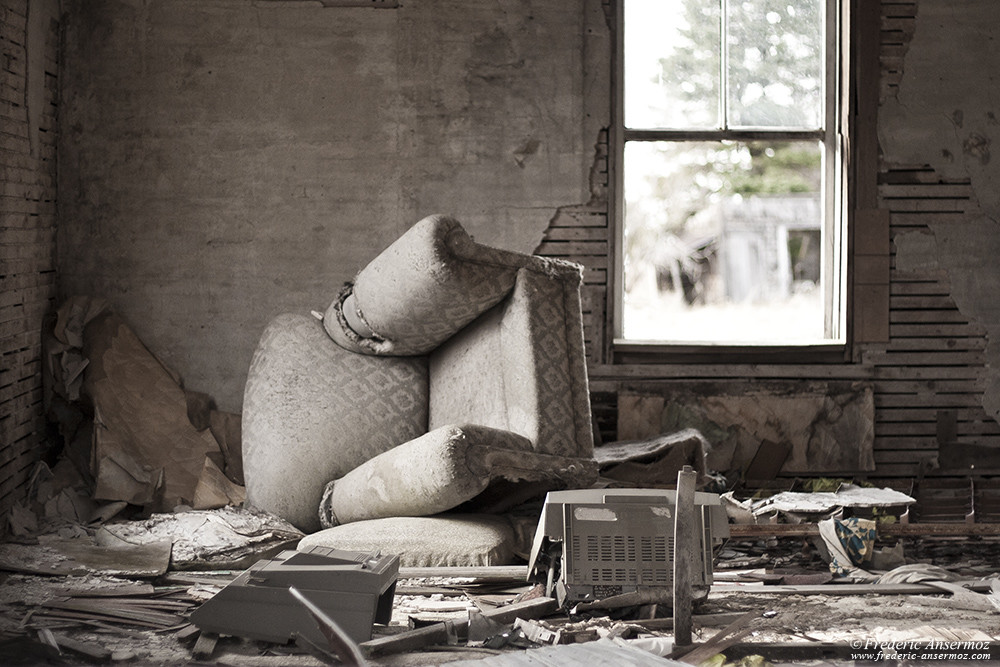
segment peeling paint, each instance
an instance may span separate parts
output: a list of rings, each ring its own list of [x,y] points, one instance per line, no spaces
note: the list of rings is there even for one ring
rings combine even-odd
[[[930,164],[946,182],[970,179],[984,213],[993,220],[1000,220],[1000,170],[990,159],[992,142],[1000,133],[991,92],[997,89],[996,72],[1000,72],[1000,23],[995,0],[970,0],[958,4],[944,0],[920,0],[914,35],[906,52],[897,97],[883,100],[879,113],[879,138],[886,164]]]
[[[930,165],[945,182],[970,182],[974,196],[965,211],[963,219],[928,223],[932,234],[906,233],[895,237],[897,269],[914,271],[937,267],[947,272],[952,298],[961,312],[987,330],[987,369],[1000,367],[1000,264],[994,260],[1000,253],[1000,168],[991,159],[991,144],[1000,135],[992,92],[998,89],[994,74],[1000,70],[1000,23],[995,0],[968,0],[959,4],[944,0],[920,0],[914,36],[906,55],[897,97],[884,100],[879,113],[879,136],[886,165]],[[987,413],[1000,421],[1000,378],[986,377],[982,404]]]

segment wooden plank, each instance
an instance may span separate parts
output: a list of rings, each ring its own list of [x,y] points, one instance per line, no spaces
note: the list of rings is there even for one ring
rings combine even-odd
[[[924,353],[918,352],[896,352],[889,350],[884,352],[872,353],[865,356],[866,362],[878,365],[883,364],[890,364],[894,366],[985,366],[985,355],[980,351],[972,350],[968,351]]]
[[[886,408],[876,412],[876,422],[931,422],[936,423],[936,409],[921,406],[902,408]],[[976,420],[985,418],[985,413],[982,408],[958,408],[956,417],[960,423],[965,422],[972,422]]]
[[[892,213],[907,212],[936,212],[965,213],[967,209],[975,206],[968,199],[952,198],[935,198],[931,199],[893,199],[885,200],[884,203]]]
[[[884,435],[876,426],[875,431],[875,441],[873,447],[875,451],[896,451],[923,452],[929,450],[937,451],[938,447],[937,439],[929,429],[925,428],[926,434],[922,437],[916,437],[911,435],[901,436]]]
[[[595,380],[653,380],[660,381],[716,379],[765,379],[810,378],[819,380],[830,379],[867,379],[872,377],[872,369],[859,365],[807,364],[606,364],[601,364],[590,367],[590,377]]]
[[[399,579],[412,578],[443,577],[454,577],[471,578],[484,581],[514,581],[523,582],[527,581],[528,571],[526,566],[479,566],[459,567],[400,567],[398,575]]]
[[[931,353],[951,351],[981,351],[987,348],[987,340],[983,337],[969,336],[965,337],[946,337],[892,338],[891,352],[900,352],[919,351]]]
[[[879,189],[880,196],[884,199],[927,199],[934,198],[957,199],[970,199],[974,193],[970,183],[955,184],[949,183],[933,183],[931,184],[880,184]]]
[[[923,462],[937,467],[938,454],[937,450],[910,451],[898,450],[889,450],[876,448],[873,454],[877,469],[884,464],[914,464]]]
[[[693,578],[696,570],[695,555],[698,551],[698,534],[694,501],[697,479],[697,473],[689,466],[685,466],[677,473],[673,542],[673,600],[672,613],[675,646],[686,646],[692,644]]]
[[[608,232],[607,228],[601,227],[549,227],[544,234],[544,241],[607,241],[608,237]]]
[[[854,261],[855,285],[888,285],[890,273],[890,256],[886,255],[856,255]],[[859,291],[865,291],[868,287],[861,287]],[[886,312],[885,318],[889,317]],[[888,244],[888,234],[886,238]],[[886,309],[888,310],[888,300]]]
[[[937,309],[933,310],[892,310],[889,315],[890,322],[895,323],[969,323],[969,318],[956,309]]]
[[[215,650],[218,640],[218,635],[213,633],[205,632],[201,632],[192,650],[192,654],[195,659],[200,661],[210,659]]]
[[[889,232],[890,212],[885,209],[866,209],[857,211],[855,221],[855,244],[854,251],[856,255],[888,255],[890,251],[890,241]]]
[[[875,394],[874,399],[875,409],[909,407],[917,405],[934,409],[958,407],[964,407],[973,408],[981,404],[982,394],[932,394],[928,395],[912,394]]]
[[[893,267],[890,276],[891,281],[903,283],[910,282],[924,282],[936,280],[948,280],[948,274],[945,270],[940,268],[934,269],[925,269],[901,271]]]
[[[1000,523],[931,522],[921,523],[886,523],[877,525],[877,535],[885,537],[959,537],[982,536],[1000,536]],[[803,523],[799,524],[730,524],[730,539],[756,539],[766,537],[808,537],[820,535],[817,523]],[[869,584],[856,585],[860,588],[846,584],[833,584],[807,588],[816,588],[825,589],[829,587],[850,591],[848,594],[865,594],[859,590],[873,586]],[[783,587],[787,588],[802,588],[800,587]]]
[[[535,249],[535,254],[546,256],[558,257],[583,256],[599,256],[606,257],[608,253],[608,243],[606,240],[600,241],[544,241]]]
[[[895,345],[896,339],[916,338],[969,337],[977,337],[986,335],[985,329],[975,323],[947,323],[943,324],[935,323],[890,324],[890,333]]]
[[[890,302],[893,310],[903,310],[910,309],[946,311],[951,309],[958,310],[953,298],[949,295],[899,295],[891,297]]]
[[[409,651],[448,641],[449,637],[466,631],[470,621],[466,618],[453,621],[449,621],[363,642],[359,646],[367,656],[378,656]],[[502,625],[508,625],[518,618],[529,620],[540,618],[553,613],[557,610],[558,604],[554,599],[542,597],[481,612],[484,618]]]
[[[872,376],[877,379],[941,380],[978,379],[983,376],[984,368],[963,366],[929,366],[923,367],[915,366],[905,367],[890,365],[882,365],[872,367]]]
[[[968,221],[968,217],[964,212],[948,213],[936,212],[932,213],[924,212],[904,212],[896,211],[891,214],[891,223],[892,227],[901,226],[909,227],[914,226],[923,226],[931,223],[936,224],[964,223]]]
[[[890,342],[889,332],[891,319],[890,307],[890,297],[888,284],[880,285],[864,285],[863,289],[856,289],[853,304],[854,340],[858,343],[877,343]]]
[[[855,169],[852,175],[855,181],[856,204],[859,209],[877,209],[877,178],[879,166],[877,130],[877,117],[879,101],[880,62],[879,3],[871,2],[858,4],[852,22],[856,21],[854,69],[852,73],[856,88],[856,116],[852,119],[855,130],[856,143],[854,150]]]
[[[910,36],[915,32],[916,21],[914,17],[900,17],[883,17],[880,28],[884,32],[900,32]]]
[[[678,659],[682,662],[694,665],[699,665],[715,655],[724,651],[750,633],[751,629],[747,627],[754,619],[761,617],[761,611],[754,610],[745,613],[713,636],[707,641],[696,646],[693,650],[685,651],[681,643],[681,650],[676,649],[669,656],[673,659]],[[675,645],[680,643],[675,640]]]
[[[922,438],[929,438],[934,441],[935,435],[935,422],[890,422],[876,421],[875,426],[876,439],[880,436],[885,438],[900,437],[902,442],[912,442],[914,448],[919,448]],[[971,436],[1000,436],[1000,431],[995,423],[979,422],[958,422],[959,434]]]
[[[981,379],[939,380],[877,380],[873,383],[874,391],[881,394],[904,393],[916,394],[933,393],[981,393],[986,387],[986,378]]]
[[[549,228],[558,227],[608,227],[607,211],[602,208],[576,207],[562,208],[555,217],[549,224]]]

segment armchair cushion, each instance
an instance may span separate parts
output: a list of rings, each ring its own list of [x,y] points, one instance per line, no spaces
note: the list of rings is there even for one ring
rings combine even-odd
[[[418,222],[366,266],[336,297],[324,315],[324,326],[331,337],[344,348],[360,353],[378,355],[407,355],[426,354],[504,297],[511,290],[517,270],[529,260],[530,256],[476,244],[455,219],[441,215],[432,215]]]
[[[288,314],[275,317],[263,334],[248,373],[243,410],[243,453],[248,503],[282,517],[306,533],[320,528],[317,510],[326,483],[341,476],[371,458],[427,431],[427,373],[425,357],[378,358],[348,352],[329,339],[320,322],[310,316]]]
[[[380,550],[384,553],[398,554],[402,567],[456,567],[509,565],[515,561],[515,551],[518,541],[512,522],[506,516],[482,514],[452,514],[423,517],[391,517],[357,522],[328,528],[304,537],[297,546],[301,552],[316,546],[354,551]]]
[[[377,456],[327,485],[320,506],[320,521],[324,527],[369,519],[397,516],[423,516],[446,511],[472,499],[486,489],[492,481],[500,479],[531,482],[542,481],[563,485],[596,478],[596,462],[535,453],[529,440],[512,432],[468,424],[442,427]]]

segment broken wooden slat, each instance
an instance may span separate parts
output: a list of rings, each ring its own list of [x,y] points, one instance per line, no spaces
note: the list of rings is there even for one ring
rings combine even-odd
[[[386,655],[409,651],[431,645],[448,642],[449,636],[455,636],[459,628],[468,624],[467,620],[447,621],[393,635],[362,642],[359,646],[365,655],[370,656]]]
[[[738,592],[742,594],[808,595],[827,595],[832,596],[855,595],[942,595],[943,591],[928,584],[839,584],[835,583],[816,585],[754,585],[721,584],[717,583],[712,585],[712,592]],[[971,590],[989,591],[989,584],[982,582],[972,582],[965,586]]]
[[[40,611],[33,615],[32,620],[35,623],[44,618],[70,620],[90,625],[98,624],[102,621],[118,623],[125,623],[142,627],[147,627],[156,630],[163,630],[170,626],[157,622],[152,622],[135,619],[123,619],[119,617],[65,610],[49,609],[44,611]]]
[[[72,597],[76,598],[97,597],[142,596],[149,596],[156,592],[152,584],[135,582],[135,583],[96,588],[55,588],[50,591],[52,595],[63,597]]]
[[[674,651],[671,656],[689,664],[697,665],[722,651],[727,647],[737,642],[752,631],[747,626],[756,618],[760,617],[760,611],[753,610],[743,614],[707,641],[692,648],[688,647],[682,647]]]
[[[527,580],[528,572],[527,566],[470,566],[466,567],[454,566],[445,566],[441,567],[400,567],[398,579],[415,578],[468,578],[480,580],[499,581],[516,581],[523,582]]]
[[[360,644],[361,650],[368,656],[385,655],[413,650],[430,645],[447,642],[449,638],[467,632],[470,623],[469,618],[443,622],[389,636],[373,639]],[[481,617],[501,625],[508,625],[518,618],[529,620],[538,619],[556,611],[559,605],[553,598],[541,597],[483,612]]]
[[[696,566],[694,556],[698,551],[698,535],[696,523],[695,494],[697,479],[697,474],[691,466],[685,465],[677,474],[674,524],[673,561],[673,600],[674,638],[675,644],[682,646],[691,644],[692,630],[693,583]]]
[[[46,608],[72,613],[81,614],[86,618],[110,619],[119,621],[130,622],[157,627],[167,627],[179,624],[181,619],[177,614],[139,607],[132,605],[116,605],[105,600],[93,601],[85,599],[72,599],[58,598],[44,601],[41,605]],[[191,606],[185,605],[185,609]]]
[[[881,524],[877,526],[878,536],[889,537],[968,536],[1000,536],[1000,523],[941,523],[915,523],[911,524],[895,523]],[[819,536],[818,525],[811,523],[802,524],[730,524],[729,528],[731,539],[763,537]]]
[[[205,660],[210,659],[215,650],[218,639],[218,635],[207,632],[201,632],[192,650],[193,657],[198,660]]]

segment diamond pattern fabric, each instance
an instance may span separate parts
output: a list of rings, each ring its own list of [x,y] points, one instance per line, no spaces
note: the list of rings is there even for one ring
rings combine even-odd
[[[251,365],[245,392],[243,418],[243,450],[248,503],[282,517],[306,533],[320,528],[317,510],[326,483],[347,473],[371,458],[427,431],[427,374],[425,357],[376,358],[348,352],[329,339],[319,321],[309,316],[291,314],[278,316],[265,330]]]

